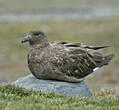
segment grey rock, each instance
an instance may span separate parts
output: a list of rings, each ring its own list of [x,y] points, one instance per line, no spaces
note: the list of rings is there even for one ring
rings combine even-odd
[[[0,83],[9,83],[10,81],[10,80],[6,78],[2,78],[1,76],[0,81]]]
[[[31,74],[32,75],[29,75],[25,77],[21,78],[14,82],[15,85],[26,88],[26,89],[30,89],[34,90],[48,93],[53,92],[69,96],[91,96],[91,93],[88,87],[84,81],[83,81],[79,83],[72,83],[57,81],[52,80],[48,80],[38,79]]]

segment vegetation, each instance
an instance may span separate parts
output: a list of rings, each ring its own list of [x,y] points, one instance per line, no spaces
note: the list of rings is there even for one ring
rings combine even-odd
[[[89,97],[78,97],[80,96],[73,97],[69,97],[65,96],[58,94],[52,93],[47,94],[49,93],[36,92],[31,90],[27,90],[23,88],[16,87],[12,85],[0,85],[0,110],[40,110],[38,109],[43,110],[118,110],[119,108],[119,96],[116,95],[115,91],[109,90],[101,91],[97,93],[99,94],[93,94],[93,96]]]

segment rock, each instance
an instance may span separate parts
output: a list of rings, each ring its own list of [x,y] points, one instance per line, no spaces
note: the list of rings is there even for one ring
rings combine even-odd
[[[91,93],[88,87],[84,81],[83,81],[79,83],[72,83],[57,81],[51,80],[47,80],[39,79],[35,78],[32,74],[30,75],[29,75],[25,77],[19,79],[15,82],[14,83],[15,85],[26,88],[27,89],[31,89],[43,92],[47,92],[48,93],[53,92],[66,95],[69,96],[91,96]]]
[[[10,82],[9,79],[5,78],[0,77],[2,78],[0,78],[0,83],[9,83]]]

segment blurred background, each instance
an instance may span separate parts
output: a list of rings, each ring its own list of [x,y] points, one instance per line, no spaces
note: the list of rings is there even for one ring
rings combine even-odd
[[[114,53],[116,56],[110,64],[110,65],[102,69],[100,74],[93,75],[93,76],[88,78],[86,81],[92,90],[98,89],[107,88],[119,89],[119,0],[0,0],[0,83],[7,82],[11,82],[16,80],[21,77],[28,75],[30,72],[27,66],[27,56],[28,44],[24,45],[20,44],[20,40],[26,35],[29,30],[34,29],[39,29],[43,31],[48,35],[49,41],[60,40],[70,41],[77,42],[81,42],[88,45],[110,45],[113,47],[103,50],[105,54]]]

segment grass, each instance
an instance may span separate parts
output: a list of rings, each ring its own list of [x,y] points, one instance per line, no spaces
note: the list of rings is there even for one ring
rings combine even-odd
[[[96,95],[94,92],[93,96],[87,97],[78,97],[80,96],[72,97],[67,97],[59,94],[51,93],[46,93],[38,92],[30,90],[27,90],[23,88],[16,87],[13,85],[0,85],[0,110],[40,110],[38,109],[43,110],[118,110],[119,108],[119,96],[114,92],[116,91],[108,90],[98,91]]]

